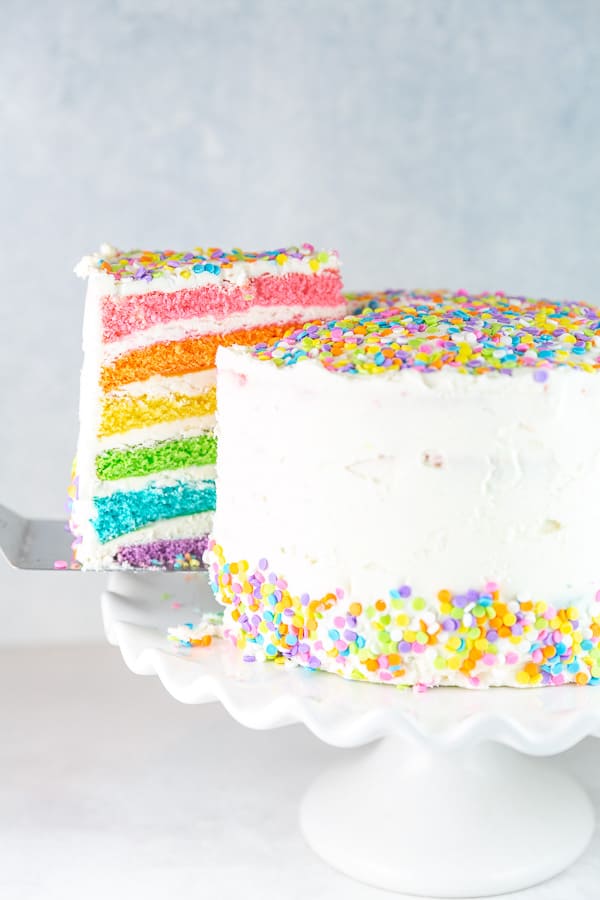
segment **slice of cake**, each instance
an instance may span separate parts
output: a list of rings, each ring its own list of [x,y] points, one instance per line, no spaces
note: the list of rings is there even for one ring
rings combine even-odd
[[[208,554],[212,587],[225,607],[224,630],[250,660],[286,660],[346,677],[399,685],[504,685],[597,684],[600,678],[600,571],[595,542],[600,530],[600,354],[599,310],[584,305],[483,295],[388,292],[350,297],[355,314],[334,322],[310,323],[263,347],[218,350],[218,508]]]
[[[216,400],[214,358],[219,345],[261,345],[280,336],[295,323],[318,317],[339,316],[344,309],[337,253],[316,250],[308,244],[261,253],[196,248],[189,252],[133,250],[125,253],[108,246],[81,261],[75,272],[88,280],[83,338],[84,360],[81,382],[80,431],[74,480],[71,521],[76,559],[87,569],[119,566],[181,568],[199,565],[211,527],[215,500],[214,469],[217,445],[213,431]]]

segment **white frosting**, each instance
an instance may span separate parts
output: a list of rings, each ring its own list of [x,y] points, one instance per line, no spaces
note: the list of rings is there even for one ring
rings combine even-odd
[[[172,376],[154,375],[143,381],[129,383],[107,394],[106,397],[141,396],[146,394],[154,396],[168,397],[174,393],[178,393],[189,396],[195,396],[205,392],[216,384],[216,368],[189,373],[178,376]]]
[[[119,252],[117,248],[110,244],[105,242],[100,247],[99,251],[85,256],[76,264],[73,271],[78,277],[87,278],[93,272],[98,270],[97,267],[100,260],[103,259],[109,260],[115,258]]]
[[[497,581],[504,596],[539,599],[562,607],[572,603],[589,612],[600,584],[595,538],[600,531],[600,504],[596,502],[600,481],[600,374],[560,368],[551,370],[545,384],[536,383],[530,370],[516,369],[512,377],[494,373],[469,376],[448,368],[431,374],[408,369],[392,375],[357,376],[330,373],[310,359],[284,369],[257,359],[239,348],[221,348],[217,356],[219,396],[217,486],[219,500],[213,534],[230,561],[268,559],[270,569],[285,577],[292,593],[318,597],[342,587],[347,601],[371,602],[404,583],[429,602],[426,613],[435,609],[438,590],[462,592]],[[424,653],[419,674],[422,681],[432,680],[431,659]]]
[[[102,357],[101,330],[101,309],[98,295],[92,282],[88,282],[83,325],[83,343],[84,358],[80,382],[79,421],[80,425],[77,452],[77,460],[80,491],[85,490],[88,482],[95,479],[95,457],[97,453],[97,436],[100,429],[102,393],[99,382]],[[79,520],[76,501],[74,507],[74,517]]]
[[[100,480],[90,485],[94,497],[106,497],[118,492],[141,491],[152,485],[160,487],[168,487],[180,483],[196,484],[204,480],[214,480],[216,476],[216,467],[212,464],[202,466],[189,466],[180,469],[166,470],[154,473],[111,480]]]
[[[103,363],[108,364],[118,357],[130,351],[144,348],[158,342],[169,342],[198,337],[207,334],[225,334],[232,331],[263,326],[331,317],[341,314],[344,306],[302,305],[279,305],[275,306],[254,306],[245,311],[237,312],[225,317],[208,316],[196,317],[158,324],[136,332],[121,339],[104,345],[103,356]]]
[[[157,442],[197,436],[214,428],[215,422],[215,414],[209,414],[201,417],[191,417],[130,430],[124,433],[97,438],[91,449],[91,453],[100,453],[109,449],[125,449],[145,445],[150,445]]]

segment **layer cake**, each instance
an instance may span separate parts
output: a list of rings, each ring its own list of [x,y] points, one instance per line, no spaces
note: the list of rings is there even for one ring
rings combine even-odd
[[[196,248],[189,252],[135,250],[123,253],[108,245],[80,262],[75,272],[88,280],[84,324],[79,438],[72,490],[71,528],[75,536],[74,555],[83,568],[140,567],[181,568],[198,567],[205,548],[215,506],[216,439],[213,431],[216,400],[214,358],[219,345],[262,345],[279,337],[294,324],[310,319],[338,316],[345,310],[337,254],[306,245],[258,253]]]
[[[212,586],[224,608],[224,630],[249,661],[276,660],[357,679],[397,685],[482,687],[492,685],[597,684],[600,678],[600,573],[595,544],[600,528],[600,374],[600,324],[598,310],[584,305],[494,295],[390,292],[351,296],[352,316],[293,328],[283,338],[253,347],[218,349],[218,507],[207,556]]]

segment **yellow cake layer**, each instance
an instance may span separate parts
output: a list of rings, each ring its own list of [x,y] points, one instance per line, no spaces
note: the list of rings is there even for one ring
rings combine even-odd
[[[101,418],[98,436],[105,437],[126,432],[132,429],[150,426],[179,419],[202,416],[214,413],[216,409],[216,388],[213,386],[202,393],[192,396],[175,392],[167,397],[144,394],[133,396],[108,396],[103,400]]]

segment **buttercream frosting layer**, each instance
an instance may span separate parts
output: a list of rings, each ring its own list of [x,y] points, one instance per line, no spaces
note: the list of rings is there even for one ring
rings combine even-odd
[[[90,485],[89,496],[95,500],[96,498],[109,497],[117,492],[126,493],[144,491],[148,488],[159,488],[176,486],[185,483],[191,486],[208,481],[214,482],[216,471],[216,466],[208,464],[201,465],[191,465],[177,469],[167,469],[157,472],[122,477],[117,480],[98,479]]]
[[[166,420],[155,424],[131,428],[124,432],[114,432],[109,435],[100,436],[93,442],[93,451],[97,454],[110,449],[126,449],[139,446],[152,447],[155,443],[182,438],[198,436],[215,427],[216,415],[212,413],[206,415],[187,417],[183,419]]]

